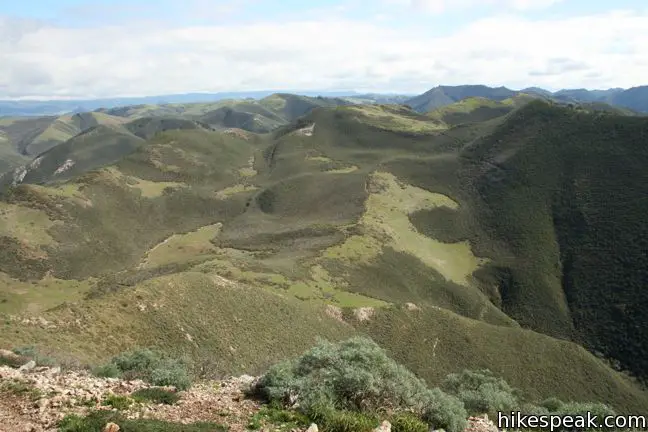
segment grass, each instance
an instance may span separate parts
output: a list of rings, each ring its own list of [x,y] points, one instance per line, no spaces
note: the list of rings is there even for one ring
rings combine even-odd
[[[176,188],[184,186],[182,183],[174,182],[154,182],[131,177],[129,178],[137,182],[131,186],[140,190],[143,197],[150,198],[160,197],[167,188]]]
[[[361,105],[341,108],[352,113],[356,120],[381,129],[400,132],[427,133],[434,133],[446,129],[445,125],[433,120],[396,106],[391,107],[383,105]]]
[[[48,231],[56,222],[50,220],[45,212],[34,209],[6,203],[0,202],[0,236],[7,236],[19,239],[31,246],[35,246],[52,244],[54,241]]]
[[[233,186],[226,188],[216,192],[216,196],[220,199],[226,199],[232,195],[247,192],[251,192],[257,190],[258,186],[239,184]]]
[[[201,227],[194,231],[184,234],[176,234],[166,239],[148,251],[144,260],[140,266],[142,268],[150,268],[162,266],[167,264],[184,262],[204,256],[209,256],[215,252],[215,247],[210,241],[220,233],[222,225],[221,223],[211,225]]]
[[[457,203],[445,196],[409,186],[400,185],[394,176],[388,173],[375,173],[370,181],[370,186],[373,190],[366,204],[367,210],[360,220],[361,227],[371,239],[353,237],[344,244],[325,252],[327,258],[340,258],[348,260],[359,254],[369,259],[380,251],[380,245],[385,244],[398,251],[410,253],[441,274],[448,280],[461,285],[469,285],[468,278],[484,261],[474,256],[468,242],[450,244],[441,242],[418,233],[409,220],[408,215],[417,211],[437,207],[457,208]]]
[[[95,432],[100,430],[108,423],[114,423],[120,425],[120,431],[127,432],[227,432],[227,427],[223,425],[211,422],[204,422],[187,424],[166,422],[166,421],[143,419],[127,419],[118,413],[107,411],[94,411],[84,417],[76,415],[69,415],[62,419],[59,424],[59,432]]]
[[[0,273],[0,313],[23,314],[31,316],[36,316],[47,310],[68,302],[80,301],[94,283],[91,279],[81,281],[60,279],[50,276],[46,276],[41,280],[29,282],[17,280],[4,273]]]
[[[29,400],[36,401],[42,397],[42,392],[32,384],[30,383],[18,380],[13,380],[0,383],[0,392],[7,392],[20,397],[28,398]]]
[[[74,305],[64,305],[43,315],[58,326],[54,330],[35,327],[14,327],[16,331],[0,333],[0,344],[9,346],[27,343],[52,345],[57,356],[72,356],[94,364],[106,361],[108,357],[138,346],[154,346],[169,353],[189,356],[195,374],[210,376],[225,374],[257,373],[273,362],[299,352],[311,345],[317,336],[324,336],[333,340],[350,335],[352,331],[351,327],[328,316],[322,307],[246,286],[228,282],[210,275],[190,272],[164,276],[142,282],[129,289]],[[291,331],[299,322],[299,334]]]

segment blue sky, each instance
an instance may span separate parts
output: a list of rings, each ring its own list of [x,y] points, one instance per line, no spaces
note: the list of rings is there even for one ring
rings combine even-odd
[[[269,89],[346,89],[417,92],[439,84],[479,83],[517,87],[535,85],[553,89],[568,87],[626,87],[640,85],[648,73],[644,47],[648,45],[648,6],[640,0],[595,1],[577,0],[305,0],[156,0],[32,0],[0,2],[0,47],[0,97],[86,97],[153,94],[176,92]]]

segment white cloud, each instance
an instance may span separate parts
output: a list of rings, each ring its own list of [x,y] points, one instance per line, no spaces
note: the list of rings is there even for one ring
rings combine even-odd
[[[475,22],[444,37],[434,37],[412,31],[391,29],[377,23],[331,19],[312,21],[173,28],[152,25],[118,26],[88,29],[30,25],[4,20],[0,24],[0,97],[38,96],[99,97],[177,93],[193,91],[228,91],[260,89],[312,89],[353,88],[365,90],[418,92],[439,84],[479,83],[517,88],[534,85],[552,88],[573,87],[625,87],[644,84],[648,73],[643,47],[648,46],[648,13],[611,12],[604,14],[560,20],[535,21],[512,15],[497,16]]]
[[[519,11],[523,11],[547,8],[565,0],[386,0],[386,4],[397,4],[409,6],[416,10],[436,14],[453,11],[484,7],[502,9],[510,9]]]

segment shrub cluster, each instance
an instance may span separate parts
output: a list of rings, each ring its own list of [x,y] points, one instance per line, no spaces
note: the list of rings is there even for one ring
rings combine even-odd
[[[470,414],[475,415],[486,413],[493,417],[496,415],[497,411],[509,412],[520,406],[519,392],[508,384],[504,379],[494,376],[490,370],[465,370],[462,372],[448,375],[443,382],[441,388],[448,393],[457,397],[463,402],[466,409]]]
[[[425,432],[431,428],[455,432],[464,430],[468,415],[488,414],[496,417],[496,411],[520,411],[537,414],[554,413],[559,415],[592,412],[601,415],[613,414],[613,410],[603,404],[564,402],[552,397],[537,405],[526,402],[519,391],[488,370],[468,370],[448,375],[439,388],[430,388],[411,372],[388,357],[384,350],[368,338],[357,337],[336,344],[321,342],[298,358],[277,364],[269,369],[252,390],[258,396],[262,397],[273,405],[288,409],[295,408],[328,432],[368,432],[377,427],[382,419],[390,419],[393,432]]]
[[[129,379],[140,379],[153,385],[158,386],[172,386],[179,390],[187,390],[191,385],[191,381],[186,363],[177,359],[171,358],[160,352],[148,349],[139,349],[123,353],[113,358],[108,364],[98,367],[93,371],[95,375],[102,377],[107,377]]]
[[[256,392],[267,400],[281,403],[285,406],[296,406],[310,417],[331,429],[339,432],[369,430],[377,425],[379,418],[373,414],[385,409],[392,412],[410,411],[431,426],[445,429],[451,432],[460,431],[465,427],[467,414],[461,402],[456,398],[437,389],[430,390],[422,380],[387,356],[384,350],[369,339],[357,337],[337,344],[322,342],[298,358],[275,365],[260,379],[255,388]]]

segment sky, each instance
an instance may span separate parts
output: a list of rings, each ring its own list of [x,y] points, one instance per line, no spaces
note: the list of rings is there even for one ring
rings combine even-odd
[[[286,90],[349,91],[417,94],[439,85],[482,84],[520,89],[534,85],[548,89],[632,87],[648,83],[648,4],[641,0],[401,0],[0,0],[0,99],[47,99],[140,96],[197,92],[220,92],[266,90]]]

